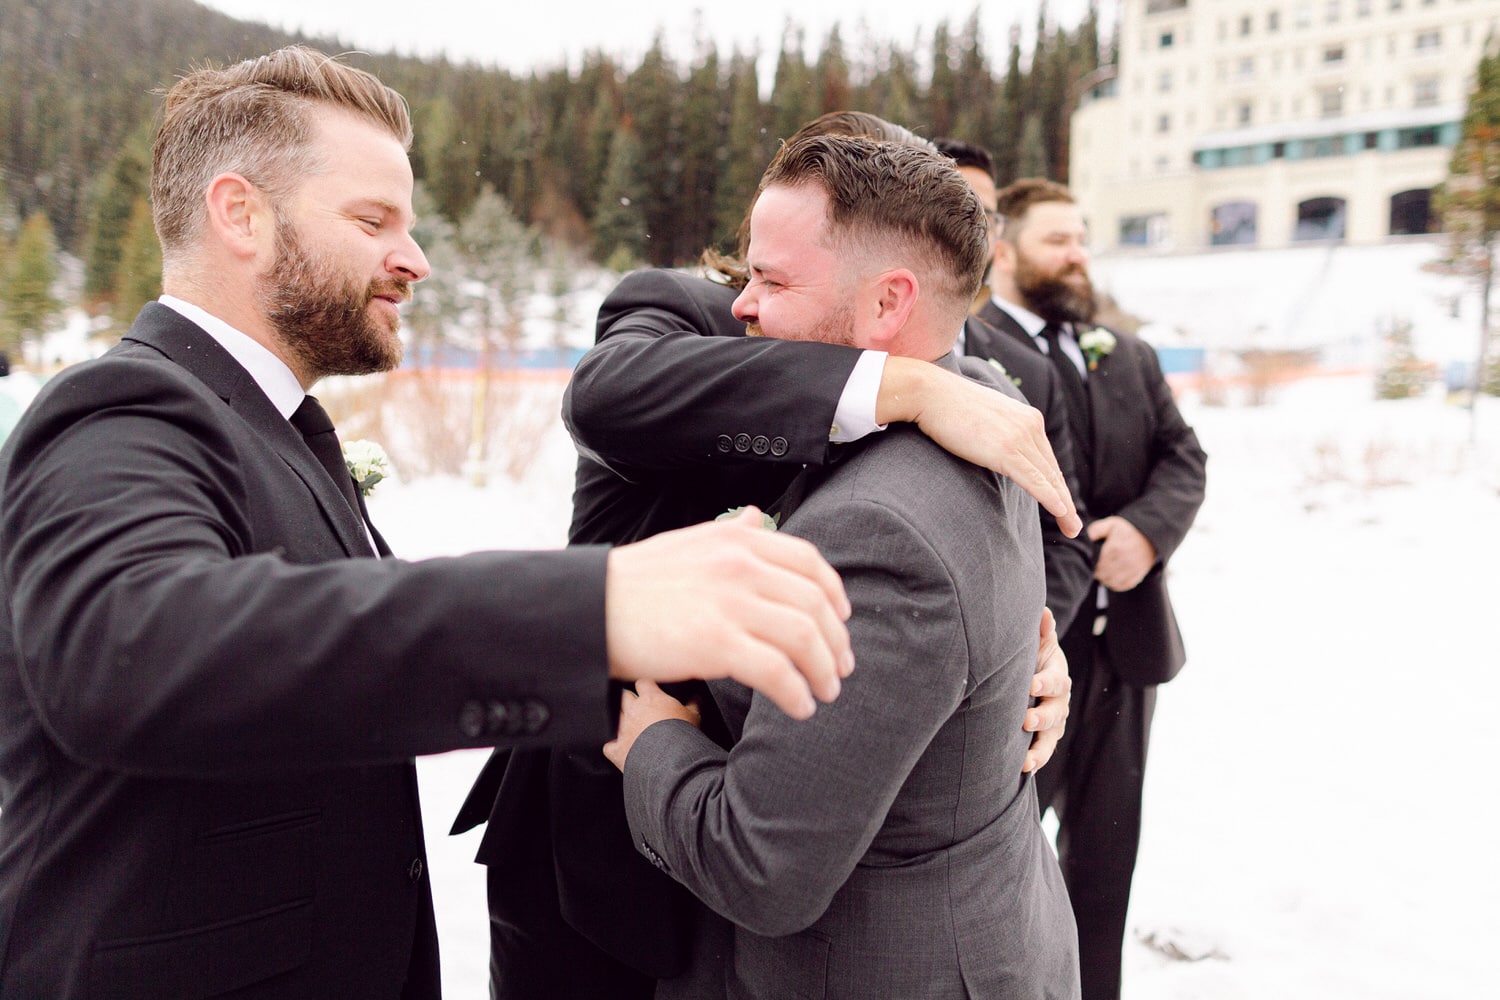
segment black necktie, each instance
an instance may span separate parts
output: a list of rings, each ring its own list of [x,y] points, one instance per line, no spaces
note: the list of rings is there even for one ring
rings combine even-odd
[[[1060,325],[1049,322],[1044,328],[1041,335],[1046,341],[1049,347],[1049,356],[1061,379],[1071,412],[1082,418],[1083,425],[1087,426],[1089,411],[1088,394],[1081,373],[1070,357],[1065,354],[1060,343],[1060,335],[1062,331]]]
[[[342,450],[330,418],[315,398],[308,395],[290,418],[290,422],[302,435],[309,448],[342,492],[352,511],[363,522],[353,480],[343,457]]]

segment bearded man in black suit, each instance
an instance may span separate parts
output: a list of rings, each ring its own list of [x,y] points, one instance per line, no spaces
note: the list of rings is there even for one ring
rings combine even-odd
[[[1092,591],[1061,642],[1076,683],[1069,726],[1053,764],[1037,778],[1040,804],[1055,809],[1059,823],[1058,850],[1079,929],[1084,1000],[1108,1000],[1119,996],[1121,955],[1129,895],[1140,835],[1142,786],[1157,685],[1173,678],[1186,661],[1182,639],[1167,591],[1166,564],[1186,535],[1204,498],[1206,455],[1176,405],[1153,349],[1134,335],[1093,326],[1095,295],[1089,275],[1083,215],[1064,185],[1027,178],[998,191],[996,208],[1004,220],[991,273],[992,298],[978,315],[1012,341],[1049,359],[1066,391],[1082,505],[1090,518],[1086,532],[1098,549]]]
[[[0,452],[0,994],[4,997],[425,998],[440,995],[436,939],[412,756],[474,746],[598,745],[614,734],[608,680],[741,674],[800,716],[834,695],[850,662],[843,586],[810,545],[738,524],[704,526],[632,546],[398,562],[368,521],[327,416],[307,391],[321,376],[387,370],[401,359],[398,308],[429,267],[411,236],[410,124],[404,99],[370,75],[298,46],[221,70],[194,71],[168,92],[152,164],[152,205],[164,256],[162,301],[147,305],[119,346],[50,380]]]

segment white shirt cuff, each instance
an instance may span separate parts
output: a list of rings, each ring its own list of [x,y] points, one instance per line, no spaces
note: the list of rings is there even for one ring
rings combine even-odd
[[[875,432],[885,430],[886,426],[876,422],[876,407],[887,352],[865,350],[857,360],[839,400],[829,438],[834,443],[852,442]]]

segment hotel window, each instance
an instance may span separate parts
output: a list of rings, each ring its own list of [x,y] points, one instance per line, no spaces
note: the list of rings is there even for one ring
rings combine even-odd
[[[1237,107],[1237,124],[1244,126],[1250,125],[1252,121],[1253,105],[1249,101],[1239,103]]]
[[[1326,46],[1323,51],[1322,60],[1324,65],[1330,65],[1343,64],[1345,57],[1345,50],[1343,45]]]
[[[1372,0],[1356,0],[1355,11],[1357,17],[1363,18],[1371,15],[1373,3]]]
[[[1415,189],[1397,193],[1390,198],[1390,222],[1389,231],[1391,235],[1405,235],[1420,234],[1437,231],[1438,221],[1431,209],[1431,191],[1427,189]]]
[[[1170,115],[1164,113],[1157,116],[1156,129],[1157,133],[1162,134],[1166,133],[1170,131]]]
[[[1295,9],[1295,18],[1296,26],[1300,28],[1309,26],[1312,21],[1312,4],[1307,2],[1302,2],[1297,5]]]
[[[1275,33],[1279,31],[1279,10],[1272,10],[1267,13],[1267,33]]]
[[[1223,203],[1211,209],[1210,232],[1210,245],[1247,245],[1256,243],[1256,226],[1257,206],[1252,201]]]
[[[1165,70],[1159,73],[1157,90],[1161,93],[1169,93],[1172,88],[1172,76],[1171,71]]]
[[[1419,32],[1415,38],[1414,48],[1419,51],[1435,50],[1441,47],[1441,32],[1437,29]]]
[[[1440,78],[1435,76],[1416,79],[1413,83],[1413,106],[1418,107],[1432,106],[1439,102],[1440,92]]]
[[[1340,0],[1327,0],[1325,7],[1325,23],[1335,23],[1339,20],[1340,12]]]
[[[1241,37],[1248,36],[1252,33],[1252,24],[1253,18],[1247,15],[1240,18],[1239,33]]]
[[[1390,0],[1389,5],[1389,11],[1394,12],[1398,12],[1402,10],[1403,6],[1403,0]]]
[[[1297,205],[1298,216],[1292,239],[1298,241],[1342,240],[1345,234],[1345,200],[1337,197],[1319,197],[1305,200]]]
[[[1160,48],[1172,48],[1174,41],[1174,35],[1172,31],[1164,31],[1160,33],[1158,41]]]
[[[1119,225],[1119,243],[1124,246],[1157,246],[1166,242],[1168,234],[1168,220],[1165,213],[1121,217]]]
[[[1236,66],[1236,78],[1242,80],[1250,79],[1254,77],[1254,61],[1253,57],[1243,57],[1238,62]]]
[[[1343,88],[1329,88],[1319,92],[1319,112],[1321,117],[1325,118],[1336,117],[1343,113]]]

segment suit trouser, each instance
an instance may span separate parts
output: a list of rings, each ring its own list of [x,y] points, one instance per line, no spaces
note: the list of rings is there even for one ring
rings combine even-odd
[[[1113,674],[1104,641],[1092,634],[1093,615],[1084,611],[1061,642],[1074,680],[1067,730],[1052,760],[1037,775],[1037,790],[1042,811],[1053,807],[1059,821],[1057,851],[1078,927],[1082,995],[1085,1000],[1113,1000],[1120,995],[1121,959],[1129,898],[1140,834],[1143,783],[1156,686],[1125,683]]]

